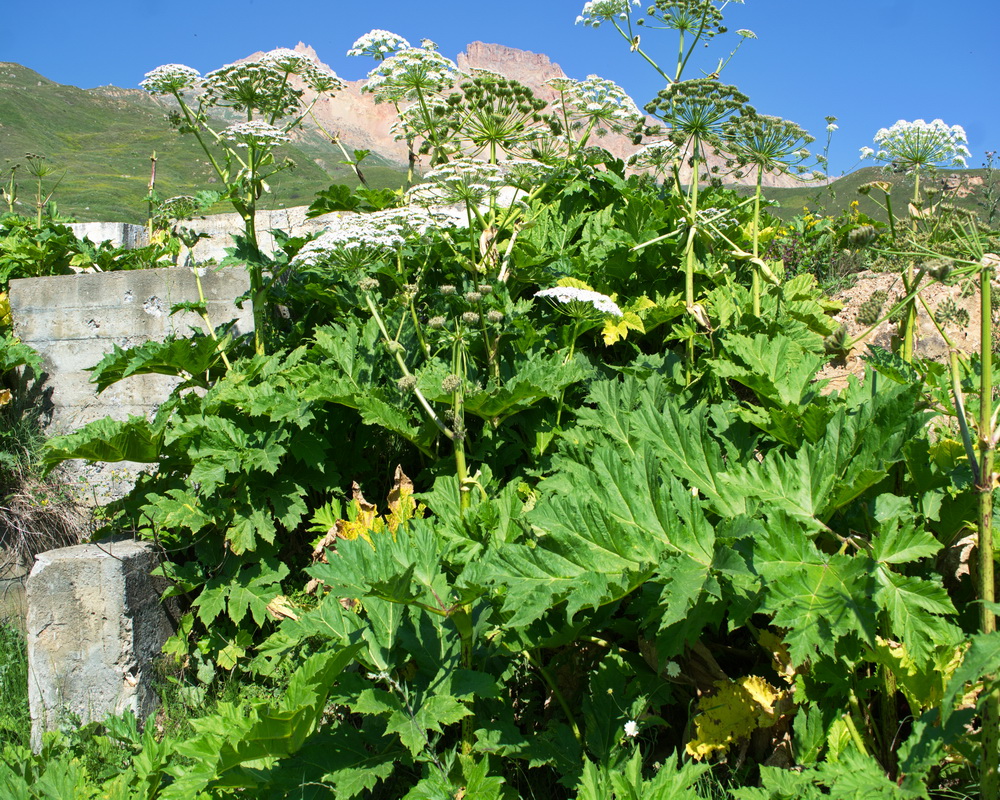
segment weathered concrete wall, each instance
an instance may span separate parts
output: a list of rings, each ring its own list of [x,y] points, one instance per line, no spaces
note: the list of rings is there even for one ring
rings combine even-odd
[[[107,241],[115,246],[133,249],[145,246],[149,244],[148,230],[146,226],[127,223],[97,222],[89,223],[74,223],[69,225],[78,239],[87,239],[96,244]]]
[[[204,329],[199,315],[187,311],[170,316],[172,304],[198,301],[197,279],[189,269],[163,268],[145,270],[13,280],[9,289],[16,336],[40,353],[51,390],[52,415],[49,432],[62,434],[105,415],[124,420],[129,414],[145,415],[155,411],[175,382],[166,376],[132,376],[97,396],[87,371],[116,345],[126,348],[152,340],[162,340],[168,335],[189,335],[191,328]],[[252,332],[252,312],[248,301],[240,311],[233,302],[249,289],[248,277],[242,269],[227,269],[219,271],[206,270],[201,280],[211,320],[217,325],[237,318],[237,333]]]
[[[157,269],[13,280],[9,291],[15,334],[41,354],[45,374],[44,393],[50,434],[67,433],[104,416],[125,420],[131,415],[148,416],[153,414],[177,383],[177,379],[159,375],[130,376],[98,395],[87,371],[116,345],[126,348],[165,338],[168,334],[189,335],[191,329],[203,330],[201,318],[190,311],[169,316],[173,303],[198,301],[197,281],[190,269],[162,268]],[[237,318],[236,332],[244,334],[253,330],[251,303],[247,302],[240,311],[233,302],[250,289],[247,274],[242,269],[205,270],[201,280],[211,320],[215,326]],[[123,494],[130,487],[135,464],[75,466],[70,469],[86,481],[86,492],[80,496],[81,501],[100,503]]]
[[[206,234],[208,238],[200,240],[191,251],[182,252],[179,261],[185,264],[185,257],[190,256],[190,263],[219,262],[226,257],[226,249],[233,246],[232,235],[244,232],[243,220],[237,213],[198,217],[180,222],[180,226],[196,232]],[[256,218],[256,225],[260,247],[267,254],[273,254],[276,248],[271,231],[278,229],[295,236],[322,231],[335,224],[342,214],[337,212],[310,219],[306,217],[307,206],[258,211]],[[145,226],[123,223],[92,222],[74,224],[70,226],[78,238],[87,238],[93,242],[109,241],[114,245],[132,248],[148,245],[148,236]]]
[[[272,231],[281,230],[293,236],[322,231],[336,224],[342,213],[333,213],[310,219],[306,218],[307,206],[258,212],[256,218],[259,245],[266,254],[273,254],[276,249]],[[209,238],[199,241],[191,251],[191,258],[196,263],[211,261],[219,262],[226,257],[225,249],[233,246],[232,236],[244,232],[243,219],[236,213],[200,217],[180,222],[180,226],[196,232],[208,234]]]
[[[160,560],[150,542],[121,541],[78,546],[49,551],[39,555],[28,579],[27,647],[33,748],[39,748],[43,731],[54,729],[67,712],[77,716],[85,723],[130,710],[142,721],[155,709],[158,701],[153,681],[153,664],[173,629],[170,618],[159,600],[162,580],[149,576]]]

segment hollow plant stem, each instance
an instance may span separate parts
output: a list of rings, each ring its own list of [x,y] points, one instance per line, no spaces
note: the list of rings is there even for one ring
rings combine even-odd
[[[756,188],[754,200],[753,235],[753,259],[759,259],[760,211],[760,205],[762,193],[762,187],[763,169],[758,165],[757,172]],[[752,280],[752,297],[754,317],[759,320],[761,316],[761,280],[760,271],[757,265],[751,261],[753,267]]]
[[[993,396],[992,361],[992,326],[991,269],[984,265],[980,275],[981,307],[981,367],[979,444],[980,448],[980,469],[978,486],[978,545],[979,563],[978,576],[980,608],[980,627],[983,634],[996,633],[996,618],[992,605],[995,601],[993,522],[993,489],[996,478],[994,471],[995,444],[992,418]],[[1000,688],[994,688],[986,698],[983,706],[981,739],[982,755],[980,782],[981,796],[986,800],[996,800],[1000,794],[1000,775],[997,770],[1000,759]]]

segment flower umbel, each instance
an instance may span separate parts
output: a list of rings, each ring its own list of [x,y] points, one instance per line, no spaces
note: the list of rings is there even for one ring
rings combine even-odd
[[[397,102],[417,100],[422,96],[441,92],[452,87],[458,79],[459,72],[456,65],[438,52],[436,46],[429,42],[427,47],[403,49],[386,58],[370,72],[362,91],[374,94],[377,102]]]
[[[268,148],[290,141],[290,137],[282,130],[265,122],[257,120],[232,124],[223,131],[223,137],[229,141],[235,142],[238,148],[252,146],[259,148]]]
[[[142,88],[151,94],[172,94],[187,88],[195,86],[200,82],[200,73],[195,69],[179,64],[168,64],[156,68],[145,75],[145,80],[139,83]]]
[[[594,309],[602,314],[618,317],[624,316],[616,303],[608,296],[595,291],[573,287],[556,286],[536,292],[535,297],[547,298],[560,305],[567,306],[567,312],[572,316],[584,316]]]
[[[347,56],[369,56],[377,60],[381,61],[398,52],[410,48],[410,43],[403,37],[389,31],[381,29],[373,29],[373,30],[359,38],[347,52]]]
[[[632,7],[641,7],[641,0],[592,0],[584,5],[580,15],[576,19],[576,24],[582,23],[588,27],[598,28],[602,22],[617,19],[624,20],[629,17]]]
[[[919,119],[911,122],[900,119],[889,128],[882,128],[874,135],[874,141],[878,148],[877,152],[869,147],[862,148],[860,157],[884,162],[888,168],[902,169],[907,172],[940,166],[954,166],[963,167],[967,165],[966,159],[971,155],[967,145],[966,133],[960,125],[949,126],[940,119],[936,119],[929,123]]]

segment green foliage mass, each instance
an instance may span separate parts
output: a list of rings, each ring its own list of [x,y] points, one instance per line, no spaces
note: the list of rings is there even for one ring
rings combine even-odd
[[[160,570],[183,615],[164,653],[188,672],[191,697],[225,676],[279,687],[272,696],[236,698],[192,719],[186,733],[158,736],[129,717],[107,721],[90,738],[120,743],[114,774],[82,752],[79,735],[49,734],[39,755],[15,745],[0,750],[0,787],[13,797],[212,798],[656,798],[926,798],[954,785],[995,794],[999,643],[992,586],[993,401],[990,357],[942,366],[872,349],[864,376],[830,392],[818,372],[851,346],[816,282],[815,256],[883,241],[887,231],[854,207],[835,217],[802,217],[787,226],[735,192],[697,181],[702,143],[722,144],[735,118],[757,118],[737,89],[680,76],[696,44],[727,32],[713,0],[658,0],[648,14],[682,33],[677,72],[662,71],[632,31],[631,4],[588,3],[586,21],[613,25],[669,83],[655,107],[679,148],[664,184],[627,173],[625,163],[586,142],[596,123],[547,121],[550,151],[518,120],[509,147],[533,147],[539,162],[503,176],[521,195],[510,205],[496,200],[498,140],[477,140],[462,105],[482,99],[473,86],[447,96],[425,73],[410,74],[407,146],[435,159],[427,191],[459,205],[461,221],[432,215],[394,193],[333,187],[318,196],[312,212],[353,209],[342,230],[308,241],[282,237],[274,260],[260,257],[251,219],[272,155],[251,167],[229,146],[218,172],[248,223],[233,252],[254,278],[255,342],[221,327],[109,354],[91,371],[99,391],[139,373],[181,378],[153,419],[102,420],[49,442],[46,460],[132,460],[154,465],[108,513],[104,534],[125,529],[158,543],[168,557]],[[946,248],[959,276],[978,274],[985,292],[994,266],[975,222],[949,217],[906,245]],[[980,574],[948,561],[978,524]],[[519,87],[483,80],[532,115],[542,110]],[[466,147],[483,153],[489,143],[490,164],[449,159]],[[402,61],[441,60],[429,45]],[[689,186],[679,182],[682,159],[697,172]],[[592,101],[609,121],[629,114]],[[924,278],[909,266],[907,289]],[[978,411],[978,442],[968,430]]]

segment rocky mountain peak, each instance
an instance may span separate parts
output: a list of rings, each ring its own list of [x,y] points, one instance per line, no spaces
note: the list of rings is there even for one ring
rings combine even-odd
[[[549,79],[567,77],[559,65],[552,62],[547,56],[498,44],[493,44],[477,41],[469,44],[464,52],[458,55],[456,61],[458,68],[464,72],[470,72],[475,69],[486,69],[518,81],[538,91]]]

